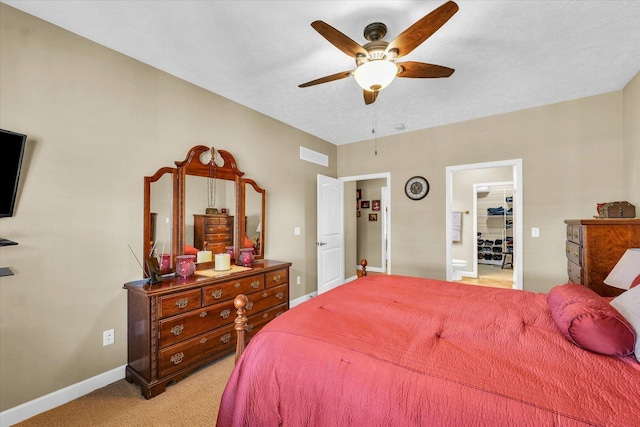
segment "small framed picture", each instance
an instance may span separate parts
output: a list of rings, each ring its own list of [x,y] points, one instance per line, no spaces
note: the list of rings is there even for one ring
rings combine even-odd
[[[357,200],[360,200],[361,198],[361,189],[357,189],[356,192],[356,196]]]
[[[377,221],[377,214],[370,213],[369,216],[369,221]]]
[[[373,200],[372,203],[372,210],[375,211],[379,211],[380,209],[380,200]]]
[[[364,209],[368,209],[370,206],[370,202],[368,201],[361,201],[360,204],[361,208]]]

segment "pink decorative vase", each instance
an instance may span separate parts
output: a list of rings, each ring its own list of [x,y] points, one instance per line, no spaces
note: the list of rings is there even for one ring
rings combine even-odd
[[[176,271],[179,276],[185,278],[191,276],[195,271],[195,264],[194,260],[196,255],[181,255],[177,257],[177,262]]]
[[[242,265],[246,267],[250,267],[252,264],[254,260],[253,248],[244,248],[240,249],[241,254],[240,255],[239,260],[241,264]]]
[[[159,255],[160,265],[160,269],[163,270],[167,270],[170,268],[171,256],[171,255],[167,253],[163,253]]]
[[[234,246],[226,246],[226,254],[227,252],[230,256],[230,260],[232,264],[233,263],[235,262],[235,257]]]

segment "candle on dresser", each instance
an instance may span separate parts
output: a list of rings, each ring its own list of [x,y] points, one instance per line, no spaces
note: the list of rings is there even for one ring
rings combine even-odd
[[[204,262],[208,262],[212,261],[212,252],[210,251],[198,251],[197,256],[196,262],[199,263]]]
[[[218,271],[225,271],[230,269],[230,255],[227,253],[223,253],[219,254],[215,254],[215,265],[214,269]]]

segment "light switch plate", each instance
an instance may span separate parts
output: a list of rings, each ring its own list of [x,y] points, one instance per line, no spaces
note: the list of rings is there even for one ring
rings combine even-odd
[[[540,231],[538,227],[533,227],[531,230],[531,236],[535,238],[539,237],[540,235]]]

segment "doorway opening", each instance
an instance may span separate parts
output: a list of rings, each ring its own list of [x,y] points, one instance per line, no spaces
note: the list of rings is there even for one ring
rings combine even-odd
[[[381,232],[375,236],[381,241],[371,242],[375,252],[370,256],[366,257],[368,262],[367,271],[371,273],[391,274],[391,177],[389,172],[379,173],[337,178],[347,183],[352,183],[352,186],[344,186],[353,189],[353,193],[348,190],[344,191],[346,195],[345,207],[347,250],[345,254],[348,260],[346,264],[347,271],[346,275],[349,279],[349,273],[353,272],[351,279],[356,278],[356,271],[361,268],[360,263],[362,257],[358,257],[358,240],[364,240],[363,234],[368,226],[380,227]],[[365,187],[368,183],[374,183],[376,196],[372,198],[365,196],[359,200],[356,197],[356,183]],[[361,201],[369,202],[368,207],[362,207]],[[379,205],[374,211],[374,200],[379,201]],[[379,200],[375,198],[380,195]],[[357,222],[361,223],[359,228]],[[357,204],[352,203],[354,200]]]
[[[453,280],[453,258],[466,261],[466,271],[462,271],[463,276],[478,278],[478,258],[482,252],[488,246],[492,259],[488,264],[500,264],[499,268],[512,275],[513,289],[523,289],[522,250],[523,225],[522,182],[522,159],[508,160],[446,167],[446,280]],[[500,200],[504,199],[504,204],[493,206],[478,206],[478,188],[485,190],[488,183],[501,183],[512,191],[512,195],[500,194]],[[484,231],[479,231],[477,222],[480,209],[484,211],[484,223],[504,234],[499,236],[489,235],[489,228]],[[495,208],[495,213],[504,212],[504,215],[497,215],[489,219],[486,215],[489,208]],[[462,215],[462,220],[454,219],[454,212],[458,213],[462,211],[471,215]],[[477,245],[482,240],[492,241],[490,245]],[[478,236],[479,232],[487,234],[487,239]],[[504,260],[508,261],[507,268],[501,268]],[[500,240],[499,245],[495,245],[496,240]],[[506,220],[510,221],[508,230]],[[478,247],[482,248],[479,255]],[[507,197],[511,198],[507,204]],[[504,275],[502,270],[499,274]]]

